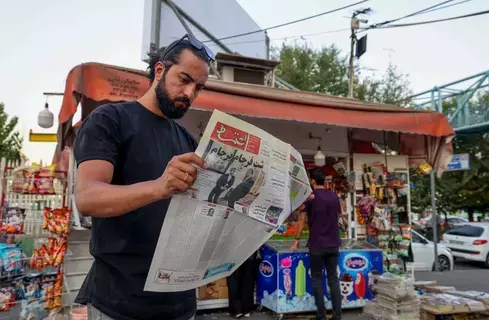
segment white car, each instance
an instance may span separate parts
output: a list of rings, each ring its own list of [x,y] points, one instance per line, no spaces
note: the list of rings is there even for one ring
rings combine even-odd
[[[412,248],[414,264],[407,264],[407,268],[410,269],[414,268],[414,271],[430,271],[434,270],[434,244],[430,241],[415,231],[413,230],[411,231],[412,237]],[[439,244],[437,250],[438,248],[438,265],[439,271],[449,271],[453,270],[454,266],[454,259],[451,250],[443,244]]]
[[[442,238],[445,245],[446,245],[452,250],[454,257],[467,259],[468,260],[483,262],[486,268],[489,268],[489,223],[485,222],[479,222],[475,223],[466,223],[456,226],[445,233]]]

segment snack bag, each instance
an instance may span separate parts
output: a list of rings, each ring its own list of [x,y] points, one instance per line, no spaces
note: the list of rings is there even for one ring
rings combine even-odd
[[[33,164],[33,166],[25,169],[25,176],[24,180],[23,191],[22,193],[27,194],[37,194],[36,179],[37,174],[39,173],[40,167],[38,164]]]
[[[44,230],[48,230],[49,222],[51,218],[52,214],[51,213],[51,208],[47,207],[45,207],[43,211],[43,228]]]
[[[42,245],[40,249],[39,248],[39,252],[43,260],[43,267],[48,266],[53,264],[52,257],[51,253],[48,250],[46,246],[47,245]]]
[[[16,207],[12,207],[7,209],[3,218],[3,223],[1,227],[1,231],[10,234],[24,234],[23,230],[26,213],[25,215],[25,209],[20,208]]]
[[[41,279],[40,290],[40,299],[45,302],[45,308],[50,311],[53,307],[54,298],[53,294],[54,290],[54,286],[57,278],[57,274],[55,273],[50,273],[52,274],[47,274],[43,275]]]
[[[62,238],[59,243],[56,251],[53,255],[53,265],[54,267],[58,267],[63,263],[65,255],[66,255],[67,247],[67,240],[64,238]]]
[[[36,179],[37,194],[42,195],[52,195],[56,194],[54,188],[54,178],[52,177],[40,177]]]
[[[54,297],[53,308],[60,308],[62,305],[62,289],[63,273],[61,272],[59,272],[57,276],[56,283],[55,281],[54,289],[53,294],[54,292]]]
[[[3,273],[12,273],[17,274],[23,272],[22,259],[22,250],[18,247],[14,245],[9,245],[3,247],[1,251],[1,256],[3,267]]]
[[[41,278],[40,274],[34,274],[25,278],[24,289],[24,299],[28,302],[32,302],[40,298],[40,288]]]
[[[9,283],[5,283],[0,286],[0,311],[4,311],[6,312],[10,310],[13,306],[15,302],[16,298],[15,293],[15,287],[13,283],[11,282],[7,282]]]
[[[14,170],[12,174],[12,184],[11,188],[12,192],[19,193],[23,193],[24,191],[24,184],[26,180],[25,180],[28,173],[24,168],[18,170]]]
[[[54,185],[54,179],[56,164],[50,166],[41,168],[38,173],[36,177],[36,181],[37,193],[41,195],[53,195],[55,194]]]

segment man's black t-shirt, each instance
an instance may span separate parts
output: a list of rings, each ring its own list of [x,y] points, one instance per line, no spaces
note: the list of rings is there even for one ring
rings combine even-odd
[[[162,200],[118,217],[110,218],[92,218],[90,253],[96,258],[75,302],[83,304],[89,303],[106,315],[117,320],[151,319],[186,320],[192,317],[196,311],[196,295],[194,290],[184,292],[164,293],[144,292],[143,289],[152,258],[170,200]],[[197,144],[191,135],[182,127],[173,121],[161,118],[149,111],[136,101],[117,104],[107,104],[96,109],[84,121],[77,135],[74,148],[74,153],[77,164],[91,160],[106,160],[114,165],[113,185],[127,185],[159,178],[173,156],[195,151]]]

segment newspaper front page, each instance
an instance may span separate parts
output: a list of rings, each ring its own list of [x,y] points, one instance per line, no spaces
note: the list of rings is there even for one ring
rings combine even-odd
[[[204,159],[209,167],[205,170],[199,169],[196,182],[187,192],[173,196],[158,241],[145,285],[145,291],[168,292],[190,290],[224,277],[228,276],[272,236],[289,215],[305,201],[312,192],[301,155],[288,144],[260,129],[241,120],[216,110],[211,117],[197,149],[196,153]]]

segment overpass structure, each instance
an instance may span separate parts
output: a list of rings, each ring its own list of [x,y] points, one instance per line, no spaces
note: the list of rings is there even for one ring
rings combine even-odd
[[[465,135],[489,132],[489,70],[440,86],[436,86],[429,90],[413,95],[408,98],[412,107],[419,109],[424,109],[435,110],[444,114],[447,116],[456,133],[460,135],[465,134]]]

